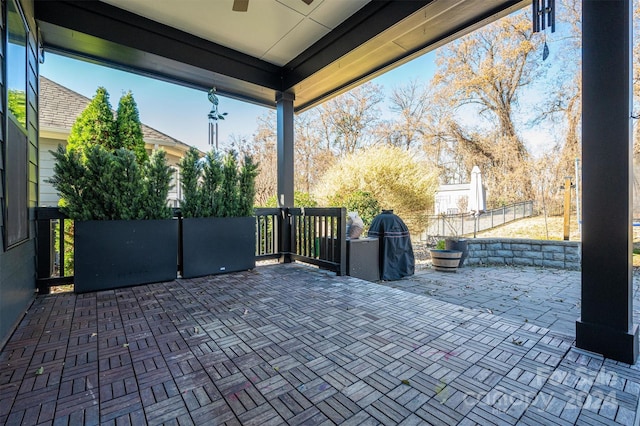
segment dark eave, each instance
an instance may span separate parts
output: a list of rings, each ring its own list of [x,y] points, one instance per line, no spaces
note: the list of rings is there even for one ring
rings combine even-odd
[[[220,94],[260,104],[273,105],[276,91],[280,88],[280,68],[264,61],[200,38],[99,1],[35,1],[35,16],[39,23],[45,48],[51,51],[117,68],[122,69],[207,91],[215,84]]]
[[[463,34],[526,5],[531,0],[373,0],[283,68],[99,1],[35,1],[35,15],[40,25],[44,46],[47,50],[203,90],[215,85],[220,94],[273,108],[277,92],[289,92],[295,95],[295,111],[302,111],[441,45]]]
[[[392,1],[381,7],[360,23],[342,34],[335,34],[341,27],[321,40],[285,67],[285,76],[294,78],[285,79],[286,84],[296,96],[296,112],[301,111],[311,107],[441,46],[488,23],[507,15],[529,4],[529,0],[435,0],[431,1]],[[384,20],[389,19],[394,23],[378,33],[366,32],[370,23]],[[365,35],[366,39],[345,49],[343,45],[351,39],[352,34]],[[329,44],[326,39],[334,37]]]

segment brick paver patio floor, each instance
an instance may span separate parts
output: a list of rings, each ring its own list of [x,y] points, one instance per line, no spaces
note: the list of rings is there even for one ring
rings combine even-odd
[[[640,369],[572,348],[572,338],[518,318],[508,318],[414,293],[293,264],[260,267],[250,272],[170,282],[81,295],[65,294],[38,297],[0,355],[0,423],[12,424],[339,424],[531,424],[634,424],[640,391]]]
[[[427,267],[421,267],[414,276],[397,281],[384,282],[385,285],[455,304],[496,314],[508,318],[528,322],[574,337],[576,320],[580,315],[581,272],[548,268],[508,266],[502,267],[465,267],[458,269],[457,273],[441,273]],[[633,286],[634,296],[634,322],[640,323],[640,276],[635,273]]]

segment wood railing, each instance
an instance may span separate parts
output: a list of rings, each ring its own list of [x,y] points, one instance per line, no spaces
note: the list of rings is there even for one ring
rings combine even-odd
[[[277,208],[255,208],[256,224],[256,260],[260,260],[273,259],[281,257],[282,247],[283,246],[281,237],[284,218],[283,209]]]
[[[288,213],[291,223],[291,255],[292,259],[313,264],[333,271],[340,275],[346,275],[346,208],[289,208]]]
[[[346,275],[346,208],[256,208],[255,212],[256,222],[256,260],[277,259],[284,263],[294,260],[315,265],[335,272],[340,275]],[[36,209],[37,235],[36,241],[37,247],[37,287],[40,294],[45,294],[49,292],[50,287],[74,283],[74,275],[65,275],[65,224],[72,223],[57,207],[42,207]],[[180,211],[176,209],[173,217],[181,218]]]

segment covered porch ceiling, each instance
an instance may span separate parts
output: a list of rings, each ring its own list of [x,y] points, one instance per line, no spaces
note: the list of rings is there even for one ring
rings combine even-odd
[[[300,112],[440,46],[462,35],[527,5],[530,0],[314,0],[308,5],[303,0],[249,0],[248,12],[232,12],[233,0],[107,0],[103,1],[35,1],[35,12],[45,50],[145,75],[202,90],[208,90],[214,85],[222,95],[274,108],[277,93],[294,94],[294,111]]]

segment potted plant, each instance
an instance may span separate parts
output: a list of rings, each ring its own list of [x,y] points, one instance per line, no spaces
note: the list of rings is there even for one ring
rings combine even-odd
[[[96,291],[175,279],[177,270],[178,222],[172,219],[172,213],[166,202],[173,170],[167,166],[164,150],[157,151],[140,166],[133,151],[122,148],[111,151],[100,145],[92,145],[83,150],[66,149],[61,146],[53,154],[56,161],[53,176],[49,181],[58,191],[61,197],[60,210],[74,221],[74,292]]]
[[[466,258],[468,255],[468,243],[467,239],[459,237],[454,236],[452,237],[447,237],[445,240],[445,249],[453,251],[460,251],[461,255],[458,267],[462,267]]]
[[[459,263],[456,267],[462,267],[468,254],[468,244],[466,239],[459,236],[459,234],[464,227],[465,216],[457,214],[452,216],[443,213],[441,216],[443,220],[443,223],[447,225],[448,231],[451,235],[445,237],[443,250],[458,251],[462,252]]]
[[[174,169],[168,167],[164,151],[156,151],[150,161],[145,149],[137,106],[130,91],[121,97],[115,114],[109,102],[109,93],[99,86],[94,97],[77,118],[71,129],[66,148],[60,147],[53,154],[55,159],[54,176],[48,181],[59,191],[61,211],[74,221],[74,227],[69,229],[74,235],[74,290],[79,293],[175,279],[177,275],[178,220],[172,220],[172,212],[167,206],[167,197]]]
[[[456,272],[459,265],[462,254],[462,251],[449,249],[446,248],[446,240],[440,240],[435,248],[430,250],[430,254],[432,262],[432,266],[434,270],[444,272]]]
[[[181,239],[182,243],[181,276],[187,278],[252,269],[255,267],[255,251],[256,243],[254,210],[255,180],[257,173],[257,165],[250,156],[246,156],[240,165],[236,153],[232,150],[222,157],[219,153],[212,151],[201,158],[197,149],[191,149],[180,162],[183,199],[181,203],[182,224]]]

